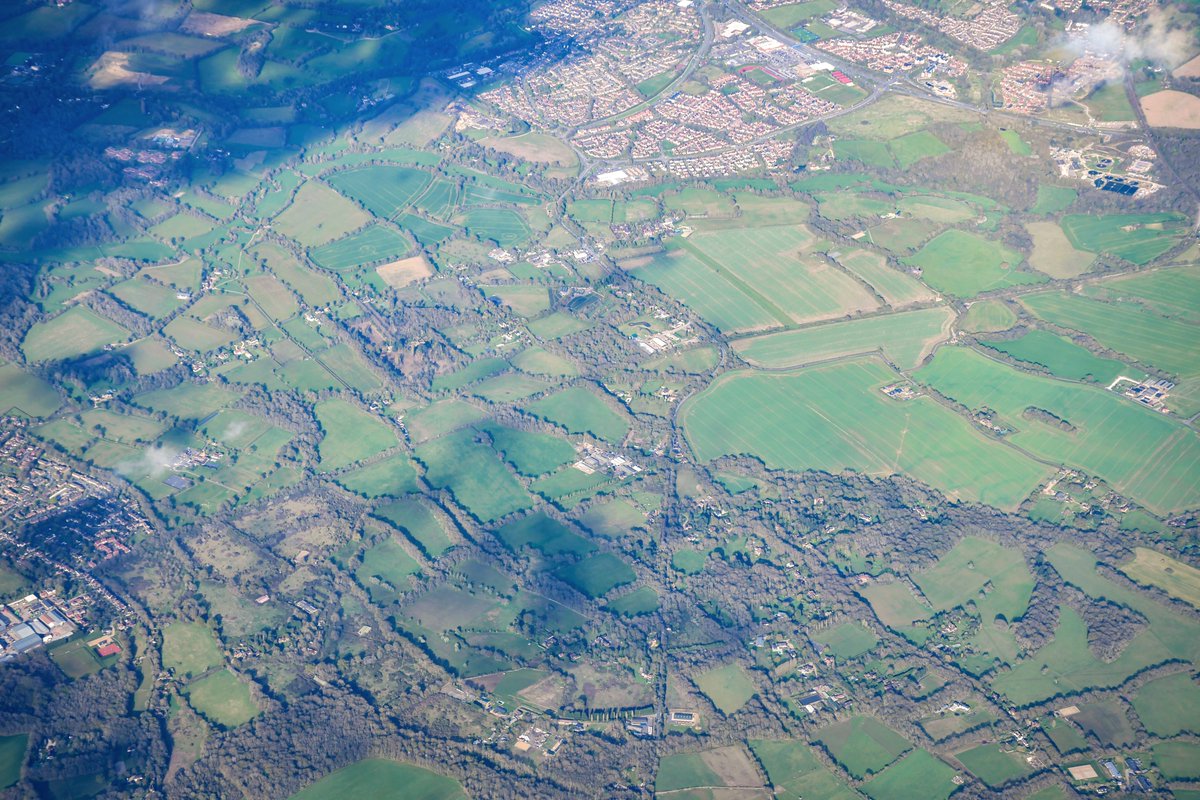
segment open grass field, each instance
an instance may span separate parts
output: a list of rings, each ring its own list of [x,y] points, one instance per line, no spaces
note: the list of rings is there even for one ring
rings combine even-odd
[[[1021,261],[1020,255],[995,241],[953,228],[944,232],[929,242],[914,256],[904,259],[904,263],[921,268],[923,280],[936,289],[961,297],[972,297],[982,292],[1019,285],[1043,282],[1046,277],[1033,273],[1016,270]]]
[[[1066,210],[1074,203],[1078,196],[1077,192],[1074,188],[1057,186],[1050,184],[1039,184],[1035,204],[1030,208],[1030,213],[1038,215],[1054,215]]]
[[[900,307],[933,299],[934,293],[926,286],[915,279],[909,274],[889,266],[880,254],[865,250],[853,250],[837,255],[837,262],[871,285],[888,304],[894,307]]]
[[[116,284],[108,289],[108,293],[136,311],[156,319],[166,316],[181,306],[183,302],[177,298],[175,290],[142,276],[137,276]]]
[[[341,293],[336,284],[331,278],[313,270],[297,261],[291,254],[272,244],[265,244],[255,250],[255,256],[264,259],[267,265],[276,276],[301,296],[308,305],[318,307],[340,300]]]
[[[607,603],[606,608],[610,611],[628,617],[640,616],[654,612],[659,606],[659,595],[655,590],[647,586],[642,586]]]
[[[509,363],[499,358],[474,359],[459,369],[455,371],[436,376],[432,381],[431,388],[437,392],[448,391],[455,392],[471,384],[501,373],[509,368]]]
[[[1050,714],[1040,720],[1041,727],[1058,752],[1063,755],[1084,750],[1091,746],[1077,726],[1063,718]]]
[[[1093,382],[1107,387],[1114,379],[1123,374],[1132,376],[1137,373],[1119,361],[1100,357],[1069,340],[1044,330],[1034,329],[1015,339],[981,342],[987,347],[1005,353],[1015,359],[1043,367],[1055,376],[1072,380]]]
[[[1150,213],[1146,214],[1070,215],[1062,218],[1061,225],[1071,245],[1078,250],[1114,255],[1138,265],[1144,265],[1173,247],[1185,231],[1187,219],[1180,213]]]
[[[521,401],[550,387],[543,381],[530,376],[510,372],[493,377],[481,382],[472,390],[472,394],[493,403],[508,403]]]
[[[430,558],[439,557],[454,546],[455,542],[440,519],[427,504],[416,499],[402,499],[384,505],[376,509],[374,515],[387,521],[403,533],[425,554]]]
[[[1093,736],[1106,747],[1122,747],[1134,744],[1138,738],[1131,725],[1124,704],[1115,700],[1079,704],[1079,712],[1071,717],[1071,721]]]
[[[579,516],[578,521],[591,532],[607,538],[618,538],[629,535],[647,523],[646,513],[627,500],[619,498],[596,503]]]
[[[655,782],[655,791],[660,794],[666,792],[676,793],[681,790],[696,789],[702,792],[706,789],[718,787],[735,787],[738,797],[748,800],[764,800],[770,795],[763,786],[761,773],[743,744],[737,744],[694,753],[681,753],[663,757],[660,761]]]
[[[491,447],[476,443],[474,431],[467,430],[448,435],[417,448],[416,455],[427,468],[426,479],[432,486],[449,489],[458,503],[479,520],[490,521],[514,512],[529,508],[533,503],[523,488],[502,464],[499,457]]]
[[[332,399],[318,404],[313,408],[319,424],[324,434],[319,446],[320,463],[319,470],[325,472],[340,469],[370,458],[397,445],[398,441],[395,428],[344,400]]]
[[[820,728],[816,733],[816,738],[835,760],[852,775],[858,778],[877,773],[912,747],[908,740],[874,718],[867,716],[855,716]]]
[[[1102,597],[1135,610],[1147,619],[1149,626],[1136,635],[1115,660],[1107,662],[1098,660],[1087,647],[1087,627],[1076,611],[1066,606],[1061,606],[1059,626],[1052,642],[993,680],[993,687],[1019,706],[1037,702],[1057,695],[1083,691],[1092,686],[1105,688],[1117,685],[1148,666],[1174,659],[1196,662],[1200,657],[1200,628],[1195,621],[1181,615],[1138,592],[1124,588],[1101,576],[1096,570],[1096,559],[1090,552],[1067,544],[1058,544],[1046,551],[1046,558],[1065,580],[1093,597]]]
[[[1200,609],[1200,570],[1190,565],[1145,547],[1134,547],[1135,559],[1119,568],[1131,580],[1142,585],[1157,587],[1171,596]]]
[[[212,383],[194,383],[186,382],[172,388],[147,392],[134,396],[133,403],[155,411],[160,411],[182,419],[203,419],[237,400],[240,394]]]
[[[405,236],[393,228],[379,224],[375,224],[343,238],[336,240],[310,251],[309,256],[314,262],[323,267],[338,272],[352,269],[365,264],[394,260],[406,255],[411,251],[411,244]]]
[[[987,586],[987,606],[1011,621],[1024,615],[1034,586],[1034,579],[1020,551],[1003,547],[989,540],[967,536],[941,557],[936,565],[912,577],[936,611],[947,611],[973,600],[979,602],[980,595]]]
[[[1133,700],[1134,709],[1149,733],[1160,737],[1170,737],[1185,733],[1197,733],[1200,729],[1200,686],[1189,670],[1150,681],[1141,688]]]
[[[519,213],[510,209],[496,208],[475,208],[467,211],[457,222],[463,226],[469,234],[494,243],[502,247],[511,247],[525,242],[532,232],[529,222]]]
[[[571,387],[530,404],[527,409],[530,413],[561,426],[573,434],[587,433],[610,442],[621,443],[630,426],[624,416],[611,409],[608,405],[593,393],[582,387]]]
[[[22,344],[23,353],[28,361],[34,363],[69,359],[100,350],[104,345],[124,341],[130,333],[117,323],[100,316],[85,306],[77,305],[47,321],[35,323],[28,331]]]
[[[724,332],[746,332],[839,317],[877,307],[877,302],[857,281],[822,260],[802,257],[816,241],[814,235],[800,225],[776,225],[764,228],[734,228],[714,231],[671,241],[666,251],[634,270],[634,275],[676,297]]]
[[[842,779],[817,759],[808,745],[801,741],[791,740],[750,740],[748,744],[765,770],[777,800],[853,800],[859,796],[846,785]]]
[[[871,630],[863,625],[858,623],[847,622],[837,626],[812,634],[812,639],[828,648],[829,653],[839,661],[856,658],[868,652],[875,647],[879,640]]]
[[[877,360],[869,358],[786,373],[764,375],[739,370],[722,376],[707,389],[685,403],[679,417],[694,452],[704,462],[725,454],[750,454],[761,458],[771,467],[789,469],[853,470],[878,476],[904,472],[949,494],[1013,509],[1051,470],[984,436],[956,414],[923,397],[901,402],[885,397],[878,389],[899,380],[899,375]]]
[[[1195,325],[1182,320],[1165,317],[1138,303],[1117,301],[1105,302],[1064,292],[1045,292],[1022,297],[1021,303],[1034,315],[1056,325],[1084,333],[1092,337],[1105,347],[1184,378],[1200,375],[1200,349],[1195,347]]]
[[[386,496],[397,497],[418,491],[417,474],[410,459],[404,454],[398,454],[372,464],[338,476],[337,482],[347,490],[365,497],[374,498]]]
[[[525,547],[532,548],[547,556],[570,554],[582,555],[594,552],[596,547],[562,523],[541,512],[537,512],[508,523],[495,531],[495,535],[514,553]]]
[[[860,788],[873,800],[945,800],[959,788],[953,781],[955,770],[925,750],[915,751],[867,782]]]
[[[247,277],[244,282],[251,297],[261,306],[263,311],[273,320],[280,321],[289,319],[297,313],[299,307],[292,292],[273,275],[266,274]]]
[[[1048,221],[1029,222],[1025,226],[1033,242],[1033,249],[1029,259],[1030,266],[1042,273],[1057,279],[1069,279],[1087,272],[1096,259],[1095,255],[1075,248],[1057,223]]]
[[[578,375],[578,368],[569,360],[555,353],[550,352],[539,346],[531,346],[511,358],[512,365],[529,374],[557,377],[569,377]]]
[[[414,443],[424,442],[438,437],[469,424],[476,422],[484,418],[484,413],[474,406],[457,399],[446,399],[409,413],[404,420]]]
[[[917,723],[934,741],[940,741],[950,736],[993,723],[997,718],[989,712],[975,709],[969,712],[941,712],[919,719]]]
[[[29,737],[25,732],[11,735],[0,736],[0,789],[5,789],[14,785],[20,780]]]
[[[991,788],[995,789],[1011,781],[1022,778],[1032,771],[1019,752],[1004,752],[999,744],[985,744],[955,754],[955,758],[970,772]]]
[[[605,595],[617,587],[634,582],[637,576],[628,564],[617,556],[610,553],[600,553],[584,557],[579,561],[554,571],[555,576],[588,597],[594,599]]]
[[[497,452],[515,469],[523,475],[536,478],[576,459],[575,447],[560,437],[538,432],[525,431],[496,424],[489,423],[476,428],[491,437],[492,448]]]
[[[386,219],[393,218],[416,200],[432,181],[430,174],[423,170],[400,166],[386,165],[377,165],[356,168],[340,172],[327,178],[327,182],[341,193],[359,202],[375,216]]]
[[[1101,300],[1123,301],[1139,304],[1156,313],[1167,318],[1188,320],[1194,322],[1200,321],[1200,266],[1190,265],[1181,267],[1164,268],[1118,276],[1086,288],[1083,294]]]
[[[578,160],[572,148],[561,140],[549,135],[533,132],[528,132],[520,135],[504,137],[488,137],[479,141],[481,145],[516,157],[520,160],[569,167],[577,166]]]
[[[289,800],[341,800],[352,797],[369,798],[376,800],[466,800],[466,795],[457,781],[422,768],[387,759],[373,758],[356,762],[326,777],[292,796]]]
[[[901,631],[911,627],[916,623],[930,618],[933,612],[930,606],[918,599],[906,582],[897,581],[889,583],[874,582],[858,590],[871,606],[877,617],[890,628]]]
[[[316,181],[309,181],[301,186],[289,207],[273,220],[272,227],[280,233],[295,240],[304,247],[316,247],[325,244],[365,225],[372,220],[371,216],[327,186]]]
[[[29,417],[44,417],[56,411],[62,405],[57,393],[47,382],[11,364],[0,364],[0,414],[23,415]]]
[[[237,336],[231,329],[219,328],[186,316],[178,316],[162,329],[162,333],[173,341],[181,348],[199,353],[207,353],[230,344],[236,340]]]
[[[547,288],[543,286],[513,284],[481,287],[487,296],[496,298],[515,313],[525,317],[532,317],[550,308],[550,300]]]
[[[836,157],[840,160],[848,160],[860,162],[871,167],[890,169],[896,167],[896,162],[887,143],[864,139],[839,139],[834,144],[834,150]]]
[[[1161,514],[1193,507],[1200,487],[1200,437],[1190,429],[1169,418],[1098,387],[1075,384],[1025,373],[962,347],[941,348],[930,363],[917,373],[917,378],[970,409],[989,408],[1017,430],[1008,437],[1037,456],[1082,468],[1106,480],[1116,489]],[[1065,421],[1065,425],[1051,423],[1025,413],[1031,407]]]
[[[1179,740],[1156,743],[1152,748],[1153,758],[1163,777],[1169,780],[1179,780],[1194,781],[1200,779],[1200,745],[1192,741]]]
[[[385,605],[394,602],[400,592],[410,588],[407,577],[418,572],[421,566],[405,549],[400,543],[390,536],[385,536],[362,553],[361,563],[354,571],[355,578],[367,591],[373,602]]]
[[[707,670],[694,677],[694,683],[724,715],[730,715],[742,708],[757,692],[755,685],[741,665],[734,662],[723,666]]]
[[[907,169],[919,161],[948,153],[951,149],[931,132],[924,130],[903,135],[891,140],[887,145],[900,169]]]
[[[259,714],[259,710],[248,687],[230,670],[224,668],[190,684],[186,690],[189,702],[195,710],[207,719],[226,729],[235,728],[249,721]]]
[[[781,5],[763,12],[763,17],[773,24],[781,28],[788,29],[815,17],[828,13],[836,8],[836,3],[831,0],[810,0],[806,2]]]
[[[835,322],[737,340],[733,344],[734,349],[751,364],[774,369],[802,366],[845,356],[882,352],[887,359],[901,369],[916,368],[937,343],[948,339],[954,314],[949,307],[938,307],[843,322]]]
[[[175,622],[163,628],[162,661],[164,668],[171,669],[178,675],[188,677],[198,675],[223,663],[223,657],[213,634],[207,626],[201,623]]]
[[[586,330],[594,324],[583,321],[562,311],[558,311],[531,321],[527,327],[532,334],[540,339],[559,339]]]

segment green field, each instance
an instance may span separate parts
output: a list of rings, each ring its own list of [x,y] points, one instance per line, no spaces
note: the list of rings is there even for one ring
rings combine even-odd
[[[1200,609],[1200,569],[1145,547],[1134,547],[1135,557],[1133,561],[1118,567],[1125,575],[1139,584],[1158,587],[1169,595]]]
[[[910,754],[863,785],[862,790],[873,800],[945,800],[959,788],[952,780],[956,771],[922,748]]]
[[[914,256],[904,259],[904,263],[921,268],[923,280],[938,290],[961,297],[972,297],[982,292],[1019,285],[1045,282],[1045,276],[1016,270],[1021,261],[1020,255],[995,241],[952,228],[944,232],[929,242]]]
[[[742,667],[736,663],[731,663],[724,666],[710,669],[699,674],[693,680],[696,685],[723,714],[730,715],[742,708],[757,692],[755,685]]]
[[[637,529],[646,525],[647,521],[646,514],[627,499],[613,499],[594,504],[577,518],[581,524],[593,533],[609,538],[617,538],[632,534]]]
[[[1094,254],[1075,249],[1059,225],[1051,221],[1028,222],[1025,226],[1032,240],[1033,248],[1029,258],[1030,266],[1042,273],[1058,279],[1067,279],[1079,276],[1090,269],[1096,258]]]
[[[836,8],[836,3],[831,0],[809,0],[809,2],[803,2],[781,5],[764,12],[762,16],[774,25],[785,29],[789,29],[812,18],[828,13]]]
[[[880,351],[891,362],[901,369],[914,369],[932,350],[935,344],[948,338],[954,311],[945,306],[842,322],[836,322],[737,340],[732,345],[741,356],[754,365],[774,369],[800,366],[841,357]]]
[[[511,359],[513,365],[524,372],[531,374],[555,377],[570,377],[578,374],[578,369],[573,363],[559,355],[546,350],[538,345],[524,349]]]
[[[508,523],[495,531],[496,536],[514,553],[525,547],[532,547],[548,557],[564,554],[587,554],[595,551],[596,547],[585,539],[574,532],[564,524],[542,512],[537,512]]]
[[[692,449],[703,462],[725,454],[750,454],[761,458],[771,467],[789,469],[854,470],[877,476],[904,472],[947,493],[1008,508],[1016,507],[1051,471],[974,430],[969,423],[925,397],[900,402],[884,396],[878,388],[900,380],[898,375],[876,359],[861,359],[839,364],[769,375],[740,371],[724,374],[713,385],[685,403],[679,416]]]
[[[494,424],[487,424],[476,427],[491,437],[491,445],[515,470],[528,477],[539,477],[577,458],[574,447],[568,442],[560,437],[542,433],[525,431]]]
[[[900,136],[890,141],[888,146],[897,163],[901,169],[907,169],[919,161],[948,153],[951,149],[931,132],[923,130]]]
[[[481,287],[487,296],[497,298],[514,312],[522,316],[529,317],[534,316],[550,308],[550,300],[547,288],[542,286],[519,284],[499,285]]]
[[[1001,420],[1016,429],[1008,438],[1038,456],[1085,469],[1109,482],[1114,488],[1154,510],[1164,513],[1194,506],[1200,481],[1200,440],[1194,432],[1175,421],[1103,389],[1029,374],[998,363],[964,347],[941,348],[930,363],[917,373],[917,378],[970,409],[991,408]],[[1032,417],[1026,410],[1038,409],[1042,416]],[[1047,422],[1046,415],[1052,415],[1063,423]]]
[[[150,280],[144,276],[136,276],[125,281],[115,284],[107,290],[109,294],[135,310],[156,319],[164,317],[179,308],[184,302],[177,297],[175,290]]]
[[[608,602],[605,607],[609,610],[620,615],[632,617],[648,614],[658,609],[659,605],[659,596],[655,590],[647,586],[643,586]]]
[[[1190,672],[1183,672],[1153,680],[1145,684],[1133,699],[1134,708],[1147,731],[1156,736],[1165,738],[1185,733],[1195,733],[1200,730],[1200,687]]]
[[[438,437],[484,418],[484,413],[474,406],[456,399],[445,399],[407,414],[404,420],[414,443],[424,442]]]
[[[338,272],[355,268],[361,265],[393,260],[407,255],[412,250],[412,245],[406,237],[393,228],[380,224],[374,224],[350,235],[311,250],[308,255],[314,262],[323,267]]]
[[[532,403],[526,408],[530,413],[561,426],[573,434],[587,433],[610,442],[620,443],[629,429],[629,424],[622,414],[617,413],[595,394],[582,387],[572,387]]]
[[[249,721],[259,714],[259,710],[248,687],[234,673],[224,668],[188,685],[186,692],[189,702],[198,713],[225,729],[232,729]]]
[[[998,788],[1008,782],[1022,778],[1032,771],[1019,752],[1006,752],[997,744],[986,744],[955,754],[955,758],[969,771],[991,788]]]
[[[1186,217],[1177,213],[1153,213],[1147,214],[1068,215],[1062,218],[1061,225],[1069,240],[1076,249],[1102,254],[1114,255],[1138,265],[1144,265],[1173,247],[1186,229]]]
[[[1078,194],[1074,188],[1057,186],[1050,184],[1039,184],[1034,206],[1030,208],[1030,213],[1037,215],[1052,215],[1060,213],[1070,207],[1076,201]]]
[[[129,336],[129,332],[118,324],[98,315],[85,306],[77,305],[47,321],[35,323],[26,334],[22,346],[23,353],[29,362],[36,362],[64,360],[98,351],[105,345],[123,341]]]
[[[213,633],[203,623],[191,623],[177,622],[166,626],[163,631],[162,660],[164,668],[173,670],[176,674],[184,676],[195,676],[201,674],[214,667],[222,665],[224,660]]]
[[[0,364],[0,414],[22,414],[29,417],[45,417],[57,410],[62,405],[57,393],[50,384],[12,364]]]
[[[338,476],[337,482],[349,491],[370,498],[385,496],[395,497],[419,491],[416,472],[410,459],[405,454],[399,454],[362,468]]]
[[[359,202],[374,215],[386,219],[391,219],[410,205],[430,184],[431,176],[427,171],[401,166],[382,165],[362,167],[343,171],[327,178],[327,182],[341,193]]]
[[[835,760],[857,779],[879,772],[912,747],[907,739],[872,717],[864,716],[855,716],[826,726],[816,731],[816,738]]]
[[[339,238],[371,222],[371,216],[327,186],[315,181],[309,181],[300,187],[290,206],[272,221],[272,227],[280,233],[293,239],[304,247],[315,247]]]
[[[418,767],[387,759],[373,758],[356,762],[333,773],[293,795],[289,800],[341,800],[352,797],[376,800],[466,800],[466,795],[457,781]]]
[[[812,639],[828,648],[829,653],[839,661],[856,658],[868,652],[875,647],[879,640],[871,630],[862,624],[847,622],[832,628],[812,634]]]
[[[1020,551],[1003,547],[989,540],[967,536],[941,557],[935,566],[913,575],[913,579],[936,611],[947,611],[971,601],[993,613],[1011,621],[1020,618],[1027,608],[1034,586],[1034,579]]]
[[[1073,380],[1093,382],[1106,386],[1121,374],[1130,375],[1135,372],[1119,361],[1098,357],[1086,349],[1065,338],[1043,330],[1032,330],[1015,339],[982,342],[985,346],[1003,352],[1017,360],[1041,366],[1055,376]]]
[[[638,278],[653,284],[683,302],[711,324],[725,332],[750,332],[779,326],[830,319],[875,308],[878,302],[856,280],[820,259],[807,255],[816,243],[814,235],[800,225],[779,225],[766,227],[721,229],[670,241],[665,251],[642,263],[643,258],[624,264]]]
[[[1102,300],[1123,301],[1138,304],[1155,313],[1167,318],[1187,320],[1194,322],[1200,321],[1200,266],[1186,266],[1158,269],[1119,276],[1098,283],[1085,289],[1083,294]]]
[[[873,287],[888,304],[898,307],[933,299],[934,293],[926,286],[904,271],[889,266],[886,259],[880,254],[864,250],[851,250],[837,255],[837,262],[864,280]]]
[[[20,780],[23,767],[29,738],[28,734],[22,733],[12,735],[0,736],[0,790],[13,786]]]
[[[319,469],[325,472],[337,470],[370,458],[398,445],[395,428],[345,400],[333,399],[316,404],[314,411],[323,434],[319,447],[320,462]]]
[[[1152,748],[1153,757],[1163,777],[1171,781],[1175,779],[1193,781],[1200,779],[1200,744],[1190,741],[1168,741],[1155,744]]]
[[[502,247],[510,247],[518,245],[526,241],[532,232],[529,222],[518,212],[508,209],[478,208],[469,210],[457,221],[465,228],[470,235],[491,241]]]
[[[619,586],[631,583],[636,579],[636,574],[626,562],[611,553],[600,553],[583,558],[579,561],[555,570],[554,575],[588,597],[594,599],[602,596]]]
[[[427,467],[426,479],[433,487],[450,489],[458,503],[479,520],[490,521],[514,512],[529,508],[533,503],[523,488],[502,464],[500,458],[490,447],[476,443],[474,431],[460,431],[420,446],[415,454]]]
[[[810,747],[802,742],[791,740],[750,740],[749,745],[766,772],[778,800],[853,800],[858,797],[835,773],[826,767],[814,756]]]
[[[498,358],[484,358],[473,360],[463,367],[455,371],[436,376],[431,383],[431,390],[436,391],[456,391],[470,384],[503,372],[509,368],[508,362]]]
[[[403,499],[386,504],[376,509],[374,515],[387,521],[407,536],[428,558],[437,558],[454,546],[454,541],[443,524],[427,504],[416,499]]]
[[[479,383],[472,391],[473,395],[493,403],[510,403],[520,401],[546,390],[548,386],[543,380],[511,372],[493,377]]]
[[[354,577],[367,591],[373,602],[385,605],[395,600],[399,593],[411,587],[406,578],[420,571],[420,564],[392,536],[386,536],[362,552],[360,563],[354,571]]]

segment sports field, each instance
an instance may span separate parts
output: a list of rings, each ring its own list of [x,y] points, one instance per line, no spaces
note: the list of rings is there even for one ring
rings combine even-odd
[[[319,447],[320,471],[326,472],[340,469],[370,458],[398,444],[396,432],[393,427],[344,400],[332,399],[316,404],[314,411],[323,434]]]
[[[853,800],[859,796],[846,785],[840,777],[824,765],[814,756],[810,747],[803,742],[794,740],[750,740],[748,744],[765,770],[778,800]]]
[[[1061,225],[1070,243],[1078,250],[1114,255],[1138,265],[1144,265],[1173,247],[1185,230],[1186,218],[1179,213],[1149,213],[1145,214],[1068,215],[1062,218]]]
[[[1134,560],[1127,564],[1120,566],[1120,570],[1131,579],[1140,584],[1160,588],[1168,594],[1195,607],[1200,609],[1200,569],[1145,547],[1134,547]]]
[[[742,667],[736,663],[731,663],[724,666],[710,669],[699,674],[693,680],[696,685],[713,703],[724,714],[729,715],[743,707],[757,692],[755,685]]]
[[[901,369],[916,368],[937,343],[948,338],[950,325],[954,317],[953,310],[947,307],[938,307],[843,322],[835,322],[783,332],[736,340],[733,344],[734,349],[752,364],[774,369],[801,366],[840,357],[881,351],[887,359]]]
[[[816,738],[837,762],[856,778],[862,778],[870,774],[877,773],[912,747],[908,740],[873,717],[865,716],[855,716],[820,728],[816,733]]]
[[[374,800],[466,800],[466,795],[457,781],[418,767],[387,759],[373,758],[356,762],[333,773],[293,795],[289,800],[341,800],[352,797],[367,798]]]
[[[1200,484],[1200,439],[1194,431],[1165,416],[1103,389],[1029,374],[997,362],[965,347],[946,347],[939,350],[930,363],[916,373],[917,378],[970,409],[990,408],[1016,431],[1008,437],[1032,453],[1051,461],[1079,467],[1105,479],[1116,489],[1163,514],[1195,506]],[[1064,424],[1049,424],[1044,414],[1031,416],[1030,407],[1058,418]]]
[[[905,263],[922,269],[922,278],[936,289],[961,297],[972,297],[982,292],[1018,285],[1044,282],[1046,278],[1038,274],[1016,270],[1022,259],[1020,255],[995,241],[953,228],[944,232],[929,242],[914,256],[904,259]]]
[[[47,321],[35,323],[28,331],[21,347],[27,360],[34,363],[46,361],[68,359],[100,350],[104,345],[124,341],[130,333],[117,323],[100,316],[85,306],[77,305]]]
[[[925,397],[900,402],[886,397],[878,389],[901,378],[877,359],[868,358],[793,372],[767,375],[743,371],[728,373],[683,405],[679,415],[689,442],[699,459],[707,461],[725,454],[749,454],[762,458],[770,467],[790,469],[854,470],[874,475],[906,473],[953,496],[979,500],[1004,508],[1016,507],[1051,471],[973,429],[971,424]]]

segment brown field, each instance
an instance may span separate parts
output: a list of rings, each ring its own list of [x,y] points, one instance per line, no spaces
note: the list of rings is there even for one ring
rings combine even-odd
[[[1075,277],[1087,271],[1095,259],[1095,255],[1077,250],[1070,243],[1065,234],[1057,223],[1048,221],[1026,223],[1026,227],[1033,241],[1034,247],[1029,259],[1030,265],[1053,278],[1066,279]]]
[[[1197,55],[1174,70],[1173,75],[1178,78],[1193,78],[1200,77],[1200,55]]]
[[[750,787],[763,785],[763,779],[745,747],[741,745],[733,745],[707,751],[701,754],[701,758],[710,769],[719,776],[725,785],[731,787]]]
[[[527,701],[532,707],[544,709],[557,708],[563,701],[567,685],[566,681],[559,675],[551,674],[529,687],[519,692],[518,697]]]
[[[198,11],[192,11],[178,30],[182,33],[190,33],[213,37],[220,37],[237,32],[259,22],[256,20]]]
[[[1157,586],[1171,596],[1200,608],[1200,570],[1170,557],[1144,547],[1136,547],[1134,560],[1119,569],[1138,584]]]
[[[162,76],[130,70],[128,66],[130,54],[111,51],[107,51],[100,56],[90,70],[91,74],[88,81],[90,87],[96,89],[107,89],[122,85],[133,85],[143,88],[153,86],[159,86],[168,82],[169,78]]]
[[[511,137],[487,137],[478,142],[483,146],[509,154],[523,160],[562,166],[575,166],[577,161],[574,151],[562,141],[551,136],[535,133],[528,133]]]
[[[432,275],[433,271],[423,255],[417,255],[411,257],[391,262],[377,267],[376,270],[381,279],[390,286],[394,288],[399,288]]]
[[[1176,90],[1165,90],[1141,98],[1141,104],[1148,123],[1154,127],[1169,127],[1185,129],[1200,129],[1200,97]]]

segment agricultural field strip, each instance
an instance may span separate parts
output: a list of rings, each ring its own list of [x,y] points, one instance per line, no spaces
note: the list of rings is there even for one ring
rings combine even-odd
[[[791,325],[794,321],[790,315],[755,289],[747,284],[739,277],[732,273],[698,247],[683,239],[680,246],[693,255],[696,259],[719,275],[752,300],[782,325]]]

